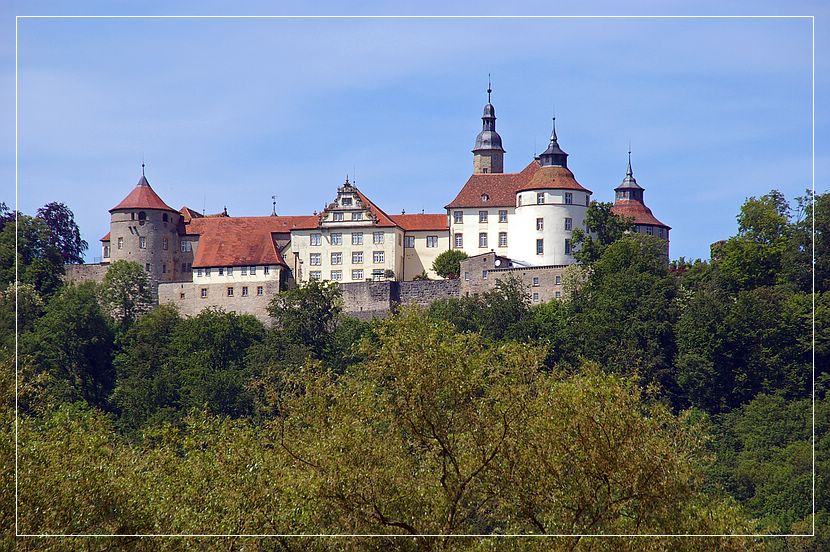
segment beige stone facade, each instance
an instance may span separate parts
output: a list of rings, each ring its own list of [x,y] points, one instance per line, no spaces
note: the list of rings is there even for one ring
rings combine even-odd
[[[563,295],[563,274],[568,265],[544,266],[517,266],[508,259],[491,252],[466,259],[461,262],[460,289],[461,296],[476,296],[494,288],[499,280],[504,280],[511,277],[519,279],[524,285],[530,297],[532,304],[544,303],[554,299],[561,299]]]

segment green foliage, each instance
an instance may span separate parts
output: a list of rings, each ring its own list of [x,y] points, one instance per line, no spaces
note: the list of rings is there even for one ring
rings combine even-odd
[[[124,329],[134,322],[136,318],[150,309],[153,303],[150,279],[145,270],[136,262],[123,260],[119,260],[110,264],[105,275],[101,292],[101,301],[104,306]]]
[[[318,358],[322,358],[330,344],[332,334],[342,311],[342,300],[340,290],[334,283],[312,280],[307,283],[277,295],[268,306],[268,313],[274,320],[274,326],[280,330],[289,341],[306,346]]]
[[[61,286],[61,277],[64,272],[63,261],[60,251],[52,244],[50,229],[43,220],[18,213],[17,224],[12,220],[5,224],[0,231],[0,287],[5,288],[11,283],[15,282],[15,262],[17,262],[18,278],[20,283],[33,285],[40,294],[47,296],[55,292]],[[17,255],[15,255],[15,241],[17,237]]]
[[[674,393],[672,366],[675,350],[674,325],[678,316],[676,279],[668,273],[665,255],[665,242],[659,238],[630,233],[608,246],[600,258],[594,263],[588,282],[573,294],[570,304],[572,314],[568,329],[571,342],[575,344],[578,351],[589,359],[604,363],[607,369],[625,374],[639,374],[644,383],[658,382],[667,392]]]
[[[15,286],[13,282],[4,290],[0,291],[0,346],[9,352],[14,352],[15,330],[21,335],[32,330],[37,319],[42,315],[44,307],[44,301],[33,285],[29,284],[19,284],[15,294]]]
[[[460,262],[469,257],[465,252],[455,249],[451,249],[438,255],[434,261],[431,269],[439,276],[443,278],[456,279],[460,276]]]
[[[67,402],[84,401],[99,408],[106,408],[108,396],[114,384],[114,372],[112,364],[114,334],[106,316],[102,311],[97,300],[98,287],[93,282],[65,286],[47,303],[44,316],[35,322],[33,331],[22,336],[21,349],[24,363],[29,364],[36,372],[48,376],[52,383],[48,395],[52,404]]]
[[[623,236],[625,232],[634,228],[633,220],[615,215],[612,211],[613,203],[593,201],[586,210],[585,221],[587,232],[581,228],[574,228],[572,235],[574,257],[579,263],[589,265],[599,259],[608,246]]]
[[[88,248],[87,242],[81,238],[79,229],[74,219],[74,214],[64,203],[52,202],[38,209],[36,216],[45,222],[50,232],[50,241],[60,253],[64,263],[83,264],[83,254]]]

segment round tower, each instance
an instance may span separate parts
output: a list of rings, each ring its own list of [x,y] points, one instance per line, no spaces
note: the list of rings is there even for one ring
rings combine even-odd
[[[548,148],[537,159],[539,167],[527,183],[516,191],[516,207],[514,219],[511,223],[511,234],[517,239],[511,239],[508,250],[508,257],[536,266],[567,265],[575,262],[573,255],[572,230],[576,228],[584,228],[585,216],[592,192],[577,182],[573,174],[567,167],[567,154],[559,147],[554,120],[554,125]]]
[[[666,247],[668,255],[668,247],[670,227],[656,218],[644,202],[644,188],[639,185],[634,177],[631,162],[631,150],[628,154],[628,162],[626,174],[621,184],[615,188],[615,201],[611,211],[616,215],[631,219],[634,224],[633,232],[651,235],[666,240]]]
[[[168,206],[151,187],[144,174],[144,167],[142,163],[142,174],[135,188],[117,205],[109,211],[111,215],[110,248],[111,261],[126,260],[138,262],[147,272],[154,283],[173,281],[181,278],[179,262],[180,258],[178,232],[181,217],[180,213]]]
[[[503,159],[505,151],[502,146],[502,140],[496,129],[496,122],[495,107],[490,103],[492,90],[488,81],[488,102],[485,106],[482,118],[482,129],[476,138],[475,145],[472,151],[474,155],[473,173],[503,173]]]

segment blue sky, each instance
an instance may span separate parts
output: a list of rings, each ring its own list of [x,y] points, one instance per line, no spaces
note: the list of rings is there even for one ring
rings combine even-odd
[[[277,194],[279,214],[310,214],[331,200],[346,174],[356,174],[357,185],[388,212],[442,212],[472,172],[472,147],[486,98],[487,74],[491,72],[499,129],[506,150],[505,171],[520,171],[546,144],[555,105],[559,138],[575,176],[599,200],[610,201],[624,174],[629,139],[632,145],[634,171],[656,216],[672,227],[672,257],[708,258],[709,244],[736,232],[735,215],[744,199],[777,188],[792,198],[811,185],[811,23],[809,19],[329,19],[23,19],[18,22],[19,209],[30,213],[51,200],[69,204],[90,247],[88,261],[100,254],[98,239],[108,230],[108,210],[127,194],[138,180],[143,155],[148,179],[168,205],[217,212],[226,206],[232,215],[270,214],[272,194]],[[14,128],[14,14],[290,14],[276,5],[200,3],[145,3],[128,11],[102,2],[73,3],[33,2],[5,7],[0,58],[4,98],[1,118]],[[826,190],[826,117],[821,108],[827,91],[825,9],[820,3],[694,4],[634,2],[629,14],[775,14],[816,15],[816,188]],[[360,3],[350,8],[317,4],[315,14],[390,13],[382,4]],[[0,173],[4,182],[14,182],[14,135],[3,134]],[[459,4],[419,4],[423,14],[466,14]],[[555,14],[547,2],[513,6],[514,14]],[[577,13],[620,13],[613,5],[597,3]],[[481,14],[505,15],[500,3],[478,5]],[[13,187],[4,187],[1,199],[13,204]]]

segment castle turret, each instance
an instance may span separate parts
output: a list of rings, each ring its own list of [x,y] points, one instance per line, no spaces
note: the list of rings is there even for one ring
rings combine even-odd
[[[568,154],[562,150],[558,143],[557,133],[556,135],[555,117],[553,117],[553,127],[548,148],[544,152],[540,154],[538,158],[541,166],[557,166],[567,168],[567,160]]]
[[[490,103],[492,90],[488,81],[488,102],[485,106],[482,118],[482,131],[476,136],[475,146],[473,150],[474,156],[473,173],[503,173],[503,159],[505,151],[502,146],[502,140],[496,129],[496,118],[494,106]]]
[[[611,211],[616,215],[631,219],[634,224],[634,232],[653,235],[666,240],[668,253],[669,232],[671,228],[660,221],[653,215],[651,209],[644,204],[644,188],[639,185],[634,177],[631,162],[631,151],[628,151],[628,162],[626,174],[621,184],[615,188],[615,201]]]
[[[147,271],[154,282],[172,281],[180,279],[179,255],[179,238],[178,231],[181,217],[180,213],[168,206],[151,187],[144,173],[144,166],[142,163],[142,174],[136,186],[120,203],[111,209],[111,227],[109,238],[111,261],[126,260],[137,262]]]

